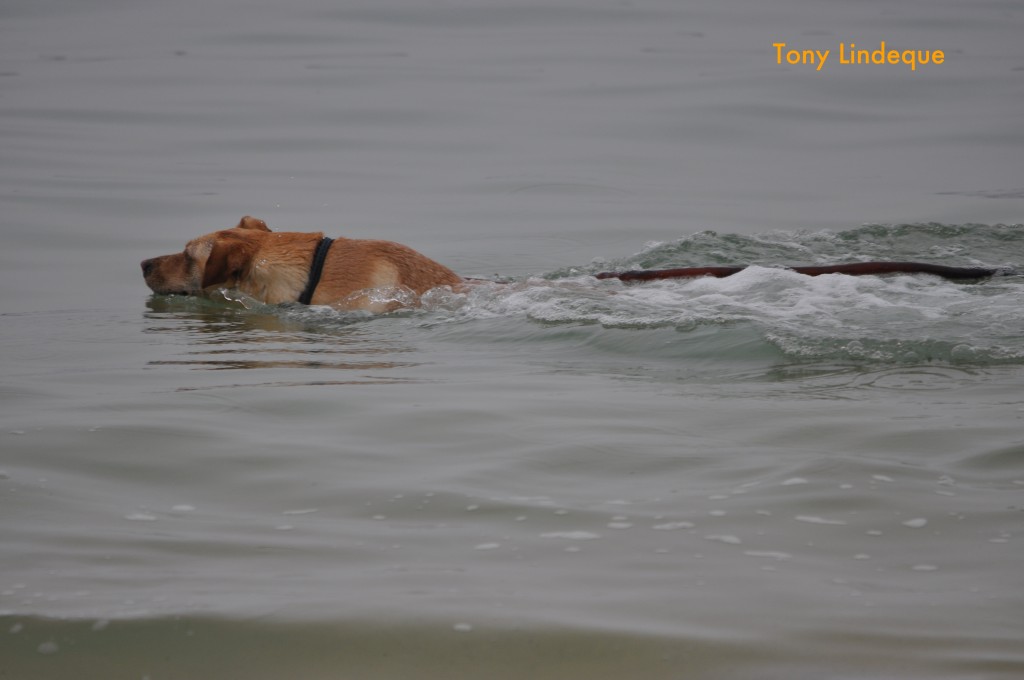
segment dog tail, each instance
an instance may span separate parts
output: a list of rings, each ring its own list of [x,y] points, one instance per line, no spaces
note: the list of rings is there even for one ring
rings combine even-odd
[[[811,276],[826,274],[869,275],[902,273],[907,274],[930,274],[953,280],[976,280],[990,277],[1002,272],[1002,269],[977,267],[956,267],[926,263],[910,262],[866,262],[845,264],[817,266],[797,266],[787,268],[793,271]],[[691,267],[655,270],[637,270],[621,272],[604,272],[593,275],[599,279],[619,279],[623,281],[644,281],[683,278],[694,278],[707,276],[722,278],[739,272],[747,268],[742,266],[714,266],[710,267]]]

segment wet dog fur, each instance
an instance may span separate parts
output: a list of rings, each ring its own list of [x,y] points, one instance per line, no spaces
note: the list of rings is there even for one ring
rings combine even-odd
[[[157,294],[204,295],[223,288],[236,289],[269,305],[296,301],[306,286],[315,251],[324,234],[317,232],[272,232],[263,220],[245,215],[234,228],[213,232],[189,241],[181,252],[144,260],[141,264],[146,284]],[[366,292],[378,289],[400,289],[418,296],[431,289],[443,286],[456,287],[464,281],[453,271],[406,246],[391,241],[337,238],[330,247],[311,304],[328,305],[347,310],[364,310],[377,313],[389,311],[401,305],[393,301],[376,301]]]

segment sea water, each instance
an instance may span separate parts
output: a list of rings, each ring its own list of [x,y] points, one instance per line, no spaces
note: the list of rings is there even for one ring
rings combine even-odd
[[[24,678],[522,678],[1018,678],[1023,672],[1021,537],[1024,530],[1024,357],[1020,11],[1009,5],[904,3],[897,7],[732,2],[685,6],[667,2],[127,3],[6,3],[0,14],[0,537],[0,674]],[[138,261],[182,248],[191,237],[235,224],[244,213],[266,219],[271,227],[400,240],[482,283],[462,292],[432,291],[416,308],[376,317],[320,307],[268,306],[228,289],[202,299],[150,295]],[[943,65],[812,67],[775,63],[773,41],[805,49],[884,41],[901,49],[946,50]],[[785,265],[902,260],[1000,268],[1003,275],[966,284],[925,276],[803,277]],[[591,277],[601,270],[751,264],[733,277],[628,284]]]

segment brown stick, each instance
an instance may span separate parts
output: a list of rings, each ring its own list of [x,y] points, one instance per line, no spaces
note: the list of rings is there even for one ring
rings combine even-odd
[[[913,274],[917,273],[932,274],[948,279],[961,280],[979,279],[993,276],[999,270],[992,268],[980,268],[954,267],[927,263],[905,262],[865,262],[858,263],[818,266],[798,266],[787,268],[793,271],[810,276],[816,276],[824,274],[869,275],[900,273]],[[622,272],[604,272],[593,275],[599,279],[615,278],[624,281],[644,281],[679,278],[693,278],[707,276],[719,278],[727,277],[747,268],[742,266],[714,266],[710,267],[692,267],[656,270],[638,270]]]

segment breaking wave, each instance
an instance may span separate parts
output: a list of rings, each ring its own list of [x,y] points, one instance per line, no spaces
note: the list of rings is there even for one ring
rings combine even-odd
[[[722,358],[772,352],[792,362],[844,361],[873,364],[938,362],[955,365],[1024,364],[1024,324],[1021,313],[1024,277],[1011,272],[1024,271],[1024,225],[917,225],[868,225],[842,232],[773,232],[749,236],[701,232],[669,242],[648,244],[639,253],[616,260],[599,260],[522,279],[482,283],[462,294],[440,289],[424,295],[422,307],[377,318],[323,308],[285,307],[272,313],[301,324],[401,323],[465,342],[496,340],[524,343],[585,335],[588,342],[618,354],[641,351],[677,357],[692,352],[704,356],[720,351]],[[980,266],[1001,268],[1009,273],[976,283],[953,282],[927,275],[858,276],[832,275],[809,277],[784,268],[788,265],[842,263],[875,260],[911,260],[956,266]],[[708,265],[750,265],[746,270],[729,277],[627,284],[617,280],[595,280],[591,274],[609,270],[652,269]],[[618,342],[594,336],[607,329],[634,331],[629,341]],[[658,331],[657,339],[646,342],[638,333]],[[247,307],[260,306],[229,294],[228,298]],[[388,291],[378,291],[378,296],[387,300]]]

